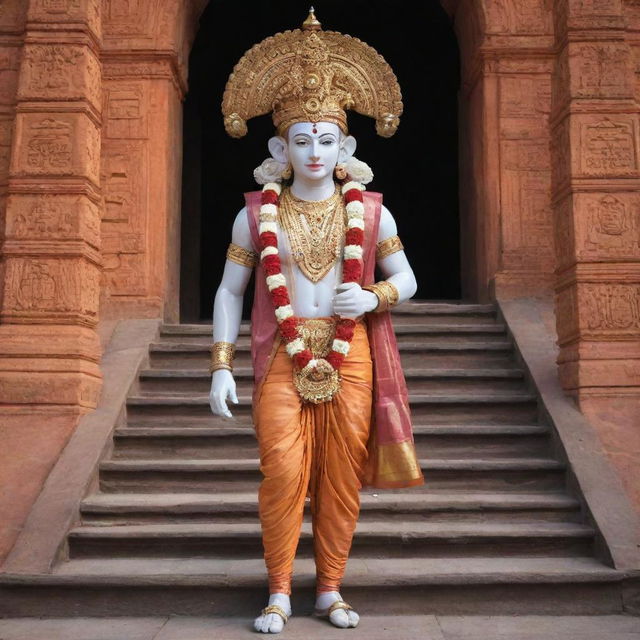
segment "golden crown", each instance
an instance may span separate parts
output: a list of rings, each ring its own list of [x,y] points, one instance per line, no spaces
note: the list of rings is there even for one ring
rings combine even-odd
[[[395,75],[386,61],[371,47],[357,38],[331,31],[323,31],[312,6],[309,15],[300,29],[283,32],[267,38],[247,51],[236,65],[226,84],[222,105],[225,128],[230,136],[238,138],[247,134],[247,119],[272,112],[273,121],[279,135],[285,135],[289,126],[297,122],[334,122],[347,134],[347,109],[376,119],[376,132],[383,137],[391,137],[397,129],[403,108],[400,89]]]

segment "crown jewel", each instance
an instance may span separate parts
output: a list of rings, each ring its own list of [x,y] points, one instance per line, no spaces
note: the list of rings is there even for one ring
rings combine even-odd
[[[356,38],[333,31],[323,31],[312,7],[301,28],[276,34],[253,46],[238,62],[228,80],[223,97],[222,108],[226,132],[233,137],[243,137],[247,131],[246,123],[250,118],[272,112],[273,121],[280,135],[284,135],[289,126],[297,122],[335,122],[346,134],[347,130],[346,110],[352,110],[375,119],[377,134],[388,138],[396,132],[403,106],[397,80],[389,65],[373,48]]]

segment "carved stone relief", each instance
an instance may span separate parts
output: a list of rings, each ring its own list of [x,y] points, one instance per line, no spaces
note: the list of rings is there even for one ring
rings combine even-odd
[[[39,99],[50,96],[56,99],[78,99],[87,98],[96,105],[100,105],[101,91],[101,77],[100,64],[93,53],[86,47],[65,45],[31,45],[26,48],[23,63],[22,80],[19,95],[19,99]]]
[[[606,334],[631,335],[640,330],[640,285],[634,283],[626,284],[617,284],[607,283],[601,284],[585,283],[579,286],[579,295],[581,302],[581,325],[590,332],[594,332]]]
[[[581,145],[580,164],[582,173],[591,176],[628,175],[636,173],[638,169],[636,141],[637,133],[635,123],[628,116],[608,117],[580,123],[580,141]]]
[[[630,71],[630,50],[625,44],[597,43],[590,43],[571,47],[570,62],[571,94],[576,97],[604,97],[615,98],[631,96],[633,90]]]

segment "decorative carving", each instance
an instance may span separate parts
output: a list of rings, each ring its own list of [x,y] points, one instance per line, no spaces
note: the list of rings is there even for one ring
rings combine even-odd
[[[52,118],[45,118],[29,124],[30,135],[27,145],[27,165],[30,170],[39,173],[51,172],[58,173],[64,173],[71,172],[72,166],[72,140],[73,126],[71,122]]]
[[[618,119],[614,121],[609,118],[603,118],[602,120],[581,124],[581,166],[582,172],[588,175],[623,175],[634,174],[637,170],[636,137],[635,127],[632,122]]]
[[[81,239],[98,248],[100,243],[100,219],[98,206],[83,196],[69,196],[46,194],[31,196],[13,194],[10,199],[11,204],[7,222],[7,237],[18,239]]]
[[[613,98],[631,96],[632,92],[630,68],[630,50],[625,44],[597,43],[599,44],[584,44],[571,48],[570,59],[571,71],[570,75],[572,95],[578,97],[602,97]]]
[[[525,117],[535,115],[547,115],[550,110],[551,80],[549,76],[537,76],[503,77],[499,80],[501,84],[501,117]]]
[[[104,277],[111,295],[114,296],[143,296],[147,294],[147,267],[144,255],[138,254],[129,254],[121,253],[116,255],[105,255]]]
[[[634,195],[633,204],[612,195],[606,195],[595,199],[591,196],[585,196],[579,201],[586,210],[587,216],[586,223],[580,225],[578,253],[580,258],[587,260],[599,258],[637,259],[640,254],[640,207]]]
[[[148,137],[147,116],[147,108],[144,89],[142,83],[128,84],[119,84],[115,87],[109,88],[106,93],[106,107],[105,111],[106,121],[106,137],[131,139]]]
[[[109,141],[103,150],[102,181],[105,203],[104,222],[130,222],[132,226],[137,227],[136,216],[144,215],[143,204],[140,200],[142,195],[142,169],[146,164],[143,154],[144,150],[141,142],[117,142]]]
[[[640,284],[600,284],[586,283],[579,286],[579,296],[581,303],[581,314],[584,320],[581,324],[590,331],[627,334],[631,331],[636,332],[640,329]]]
[[[552,3],[548,0],[494,0],[490,2],[483,2],[486,15],[487,32],[498,34],[543,34],[552,33]]]
[[[104,33],[106,37],[119,36],[117,37],[128,36],[148,37],[156,33],[156,28],[158,17],[157,3],[140,0],[104,0],[102,16]],[[120,44],[113,41],[114,45]]]
[[[6,287],[4,313],[11,315],[22,315],[29,312],[34,312],[41,315],[49,313],[80,314],[93,318],[97,317],[99,290],[99,270],[94,266],[81,259],[29,258],[12,258],[7,261]]]

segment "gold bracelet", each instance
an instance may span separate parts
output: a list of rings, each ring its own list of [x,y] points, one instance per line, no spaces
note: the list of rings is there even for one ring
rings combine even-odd
[[[256,252],[248,250],[234,243],[230,243],[227,250],[226,258],[231,261],[249,268],[253,268],[258,261],[258,255]]]
[[[209,370],[210,374],[219,369],[233,370],[232,364],[235,353],[235,344],[222,341],[217,341],[211,347],[211,362]]]
[[[394,284],[387,280],[383,280],[371,285],[366,285],[361,288],[372,291],[378,298],[378,304],[372,311],[376,313],[387,311],[392,307],[398,303],[399,297],[399,293]]]
[[[398,235],[397,234],[377,243],[376,248],[376,259],[379,260],[383,259],[391,254],[404,249],[403,245]]]

